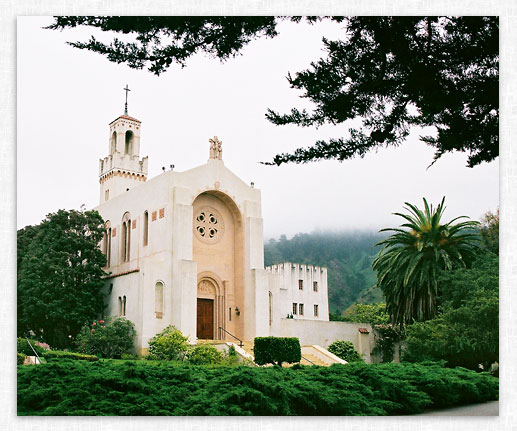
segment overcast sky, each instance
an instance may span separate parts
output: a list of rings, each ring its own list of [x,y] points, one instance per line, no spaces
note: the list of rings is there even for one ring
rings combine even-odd
[[[315,25],[281,23],[277,38],[255,40],[246,47],[241,55],[222,64],[201,54],[190,59],[184,69],[174,65],[158,78],[145,70],[131,70],[127,66],[111,63],[103,56],[69,47],[65,41],[88,40],[92,29],[75,29],[61,32],[41,29],[53,21],[50,17],[17,17],[17,228],[39,223],[47,213],[61,209],[78,209],[84,203],[88,209],[95,207],[99,200],[98,161],[108,154],[109,123],[124,112],[124,85],[129,84],[129,114],[142,121],[140,157],[149,155],[149,179],[160,174],[162,166],[174,164],[180,172],[207,162],[209,138],[217,135],[223,143],[223,159],[226,166],[247,183],[253,181],[262,192],[262,211],[265,238],[329,229],[377,229],[399,225],[401,219],[390,214],[401,210],[406,201],[422,206],[422,196],[436,205],[446,195],[446,221],[461,214],[479,220],[486,211],[495,211],[499,203],[499,161],[467,169],[464,154],[446,154],[430,168],[434,151],[417,139],[427,131],[415,129],[404,145],[369,153],[365,157],[342,162],[332,161],[276,167],[262,166],[259,161],[270,161],[275,154],[309,146],[317,140],[344,136],[349,126],[325,126],[317,130],[290,126],[274,126],[264,118],[267,107],[282,112],[311,105],[289,86],[285,76],[304,69],[323,55],[321,37],[339,38],[343,35],[342,24],[322,23]],[[110,36],[99,33],[98,39],[111,40]]]

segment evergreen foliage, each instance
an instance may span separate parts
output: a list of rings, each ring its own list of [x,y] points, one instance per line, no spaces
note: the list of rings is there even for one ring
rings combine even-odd
[[[77,360],[82,361],[95,362],[99,360],[98,356],[87,354],[64,351],[54,350],[50,350],[43,353],[43,357],[47,360]]]
[[[440,280],[441,294],[439,298],[440,312],[436,319],[408,326],[406,345],[403,357],[404,361],[443,360],[447,361],[447,366],[453,367],[458,365],[477,370],[480,363],[487,371],[490,364],[499,360],[499,303],[498,296],[499,280],[498,276],[499,262],[497,255],[487,250],[479,254],[471,269],[459,269],[442,275]]]
[[[213,346],[208,344],[199,344],[189,350],[186,356],[186,359],[189,364],[196,365],[213,365],[218,364],[222,362],[224,358],[223,354]]]
[[[473,221],[465,221],[453,224],[457,220],[466,216],[458,217],[443,225],[441,219],[445,209],[444,198],[436,208],[430,207],[424,197],[424,211],[409,203],[405,203],[410,214],[394,213],[407,221],[398,228],[381,229],[395,233],[377,244],[384,246],[372,265],[377,274],[377,284],[382,290],[386,298],[387,310],[391,317],[393,323],[401,325],[415,321],[428,320],[436,315],[439,276],[442,271],[457,268],[465,268],[474,259],[478,236],[474,229],[480,223]]]
[[[151,360],[183,360],[188,350],[189,350],[188,337],[184,336],[180,331],[171,324],[160,333],[156,335],[148,342],[149,346],[149,355],[146,357]]]
[[[337,340],[328,346],[328,351],[329,351],[337,356],[342,359],[350,363],[351,362],[363,361],[361,355],[356,351],[352,342],[348,341],[341,340]]]
[[[292,363],[296,363],[301,361],[301,348],[298,338],[280,337],[255,337],[254,342],[254,357],[255,363],[259,365],[274,364],[281,366],[283,362]]]
[[[351,322],[364,323],[369,323],[373,326],[376,325],[387,324],[389,320],[389,316],[386,312],[386,303],[370,304],[362,304],[358,303],[351,306],[345,311],[339,320]]]
[[[266,113],[267,119],[277,125],[295,124],[303,127],[344,124],[349,120],[359,120],[362,126],[349,129],[345,136],[317,142],[310,148],[300,148],[290,154],[280,154],[266,164],[277,165],[288,162],[298,163],[326,159],[342,160],[364,155],[368,152],[386,146],[396,146],[404,142],[413,126],[434,126],[436,133],[420,139],[436,149],[434,161],[447,152],[460,151],[468,153],[468,167],[498,158],[499,66],[499,36],[498,17],[415,17],[366,17],[306,17],[305,21],[313,23],[323,18],[339,22],[344,31],[339,40],[322,39],[326,56],[312,63],[309,69],[287,76],[291,88],[301,91],[301,96],[315,104],[312,111],[293,108],[288,114],[280,114],[270,109]],[[252,40],[259,37],[273,37],[278,34],[276,28],[280,20],[302,21],[300,17],[81,17],[60,16],[47,28],[60,30],[81,26],[93,27],[103,31],[122,34],[107,45],[91,36],[90,41],[69,43],[74,47],[100,53],[111,61],[139,69],[145,68],[158,75],[175,62],[184,67],[187,59],[199,51],[223,61],[238,54]]]
[[[45,220],[37,226],[27,227],[18,231],[18,336],[24,336],[31,332],[54,347],[70,347],[81,328],[85,323],[94,319],[104,308],[102,288],[104,283],[102,277],[106,275],[102,268],[106,265],[105,257],[98,246],[102,238],[104,221],[96,211],[60,211],[49,214]]]
[[[17,353],[17,365],[23,365],[26,357],[26,355],[22,353]]]
[[[123,354],[128,354],[132,352],[134,348],[134,340],[136,333],[132,322],[124,318],[118,318],[114,319],[106,318],[106,320],[96,320],[91,324],[85,325],[77,337],[76,342],[76,347],[79,352],[95,355],[105,358],[121,358]]]
[[[362,296],[365,292],[375,284],[376,276],[371,266],[376,254],[375,244],[386,236],[376,232],[360,231],[347,231],[343,232],[315,232],[308,234],[299,233],[289,240],[283,234],[278,240],[272,239],[265,243],[264,252],[265,265],[269,266],[273,264],[288,262],[321,266],[327,267],[329,307],[331,312],[339,315]],[[375,289],[380,293],[371,300],[382,300],[380,289]]]
[[[94,362],[62,360],[33,367],[18,367],[18,415],[130,415],[134,416],[177,415],[303,415],[395,415],[419,413],[426,408],[439,408],[498,399],[498,380],[486,373],[477,373],[460,368],[454,369],[443,368],[440,364],[386,364],[368,365],[360,362],[329,367],[301,366],[296,369],[273,367],[202,367],[168,362],[130,361],[121,362],[109,360]]]

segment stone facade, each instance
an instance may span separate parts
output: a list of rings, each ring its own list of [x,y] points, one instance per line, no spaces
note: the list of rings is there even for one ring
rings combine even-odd
[[[109,155],[100,161],[100,203],[97,209],[106,222],[106,233],[101,246],[108,257],[106,288],[109,293],[108,314],[112,316],[124,316],[134,323],[137,331],[136,349],[140,354],[146,351],[149,339],[169,325],[174,325],[194,342],[199,338],[233,340],[229,333],[243,340],[251,340],[257,336],[297,336],[297,331],[311,332],[314,325],[319,340],[329,319],[326,267],[284,263],[264,268],[263,220],[261,214],[261,191],[245,183],[226,167],[222,159],[222,142],[216,137],[210,139],[208,163],[183,172],[167,171],[147,181],[147,157],[139,159],[141,121],[124,115],[110,123]]]

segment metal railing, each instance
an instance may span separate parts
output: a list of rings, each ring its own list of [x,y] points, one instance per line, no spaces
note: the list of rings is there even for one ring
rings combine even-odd
[[[315,363],[306,358],[302,356],[301,357],[302,359],[308,362],[313,365],[317,365]]]
[[[41,359],[34,348],[30,342],[28,338],[26,338],[26,340],[32,350],[37,358],[40,364],[42,364],[43,363]]]
[[[234,338],[235,339],[239,341],[239,346],[242,347],[243,347],[243,343],[242,340],[232,334],[223,328],[221,327],[219,327],[219,333],[220,337],[218,338],[222,339],[222,335],[221,331],[223,331],[227,334]]]

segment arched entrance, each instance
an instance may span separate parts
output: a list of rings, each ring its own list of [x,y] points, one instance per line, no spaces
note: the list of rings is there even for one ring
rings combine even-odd
[[[244,320],[241,316],[246,306],[244,299],[244,241],[242,217],[239,209],[233,200],[223,193],[215,190],[211,190],[199,194],[193,201],[193,259],[197,264],[198,274],[196,332],[197,338],[208,339],[225,339],[227,332],[242,339],[244,331]],[[219,331],[221,327],[226,331]]]
[[[224,296],[222,295],[218,283],[212,278],[204,277],[198,282],[197,293],[197,326],[196,335],[198,339],[217,339],[219,325],[225,327],[222,321],[223,317],[221,313],[223,309]]]

